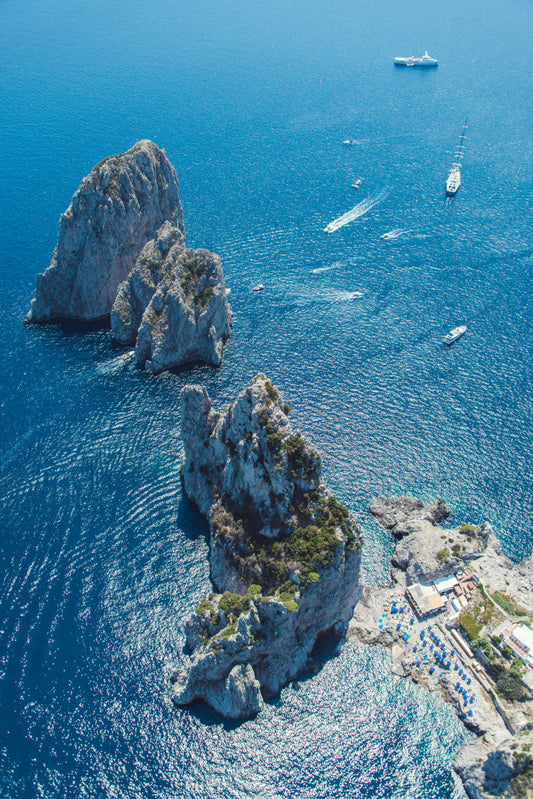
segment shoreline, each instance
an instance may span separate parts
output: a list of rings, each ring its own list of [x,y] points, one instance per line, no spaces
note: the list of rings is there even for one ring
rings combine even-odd
[[[516,565],[505,556],[489,524],[444,528],[440,524],[450,513],[441,499],[431,507],[411,498],[388,499],[381,497],[370,503],[370,514],[397,539],[391,559],[389,586],[366,586],[350,621],[347,636],[356,636],[362,643],[385,646],[391,650],[391,672],[441,694],[442,699],[451,705],[466,728],[477,736],[459,748],[452,765],[471,799],[498,796],[526,796],[533,783],[533,758],[530,754],[533,737],[533,694],[533,659],[506,634],[517,636],[533,617],[533,571],[528,557]],[[506,679],[509,674],[522,674],[523,695],[519,702],[503,695],[505,683],[494,679],[496,665]],[[509,658],[509,643],[513,644],[513,664],[507,672],[496,655],[503,652]],[[501,643],[487,650],[487,636]],[[477,638],[469,639],[466,629],[479,632]],[[521,669],[516,662],[520,652],[525,661]],[[507,611],[512,608],[521,612],[514,616]]]

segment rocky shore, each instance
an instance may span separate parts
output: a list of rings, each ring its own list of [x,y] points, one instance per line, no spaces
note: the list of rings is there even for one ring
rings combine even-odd
[[[151,373],[197,361],[213,366],[221,365],[224,344],[229,337],[232,318],[219,257],[206,250],[185,249],[185,231],[176,173],[165,152],[148,140],[141,140],[126,152],[106,158],[94,167],[82,181],[66,211],[60,217],[58,240],[49,267],[37,276],[35,292],[25,322],[41,324],[64,320],[87,322],[111,319],[114,338],[120,345],[134,344],[137,363]]]
[[[215,412],[204,387],[188,385],[183,391],[183,448],[182,477],[186,493],[209,520],[211,577],[216,591],[205,597],[186,623],[188,664],[173,674],[173,700],[182,706],[200,697],[226,718],[246,718],[262,710],[263,698],[277,694],[281,687],[307,667],[316,643],[325,636],[342,642],[355,604],[359,596],[360,530],[348,512],[321,484],[321,459],[314,447],[290,425],[288,406],[267,378],[259,374],[223,413]]]
[[[353,615],[349,631],[367,643],[391,647],[393,672],[438,692],[454,707],[460,719],[477,737],[464,744],[452,763],[471,799],[487,799],[494,796],[525,797],[533,795],[533,719],[532,672],[515,659],[510,669],[505,664],[513,655],[505,645],[505,635],[519,622],[529,625],[533,619],[533,575],[530,557],[515,565],[505,556],[489,524],[475,525],[463,524],[455,528],[443,528],[440,523],[450,515],[443,500],[429,506],[408,496],[395,499],[380,497],[370,503],[369,511],[397,540],[391,563],[391,586],[366,587]],[[444,606],[422,619],[409,605],[406,591],[418,585],[428,592],[432,584],[437,598],[437,588],[454,582],[453,575],[459,575],[454,589],[449,591]]]

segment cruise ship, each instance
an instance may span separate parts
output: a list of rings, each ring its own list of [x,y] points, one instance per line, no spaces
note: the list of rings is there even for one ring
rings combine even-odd
[[[438,67],[438,60],[430,57],[427,51],[425,51],[424,55],[421,57],[408,56],[410,57],[395,57],[394,62],[395,66],[420,67]]]

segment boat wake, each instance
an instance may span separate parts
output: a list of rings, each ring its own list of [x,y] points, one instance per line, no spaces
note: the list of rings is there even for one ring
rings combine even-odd
[[[329,271],[338,267],[340,265],[336,263],[331,265],[322,267],[318,267],[314,269],[312,269],[310,273],[313,274],[318,274],[324,272]]]
[[[379,192],[379,193],[360,202],[350,210],[328,224],[324,229],[325,232],[330,233],[334,232],[340,228],[352,222],[373,208],[387,196],[389,192],[388,188]]]
[[[98,365],[96,367],[95,371],[97,375],[102,376],[113,374],[119,371],[134,356],[134,349],[122,355],[114,358]]]
[[[385,233],[379,237],[383,240],[395,239],[401,236],[413,231],[397,228]]]

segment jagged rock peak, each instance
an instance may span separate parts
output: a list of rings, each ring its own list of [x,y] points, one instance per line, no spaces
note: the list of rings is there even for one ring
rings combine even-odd
[[[184,236],[183,218],[176,173],[163,150],[144,138],[126,152],[103,159],[82,181],[66,211],[60,216],[58,240],[50,265],[43,274],[37,275],[36,288],[26,322],[47,322],[64,318],[88,321],[109,316],[119,285],[130,272],[141,249],[167,219]]]
[[[258,375],[238,396],[222,414],[215,412],[205,389],[200,386],[187,386],[182,390],[183,402],[182,426],[184,450],[182,471],[185,490],[190,499],[197,504],[202,513],[207,516],[216,500],[215,488],[238,515],[251,516],[258,532],[267,537],[275,537],[287,529],[287,525],[294,513],[293,502],[295,495],[318,489],[321,471],[321,458],[309,442],[293,429],[288,417],[289,407],[283,400],[279,392],[264,375]]]
[[[220,257],[206,250],[185,249],[181,229],[166,221],[152,240],[144,246],[133,270],[119,287],[111,314],[111,323],[115,339],[122,344],[136,343],[136,358],[140,365],[153,372],[194,361],[199,361],[214,366],[221,365],[224,342],[229,338],[232,314],[227,298]]]

